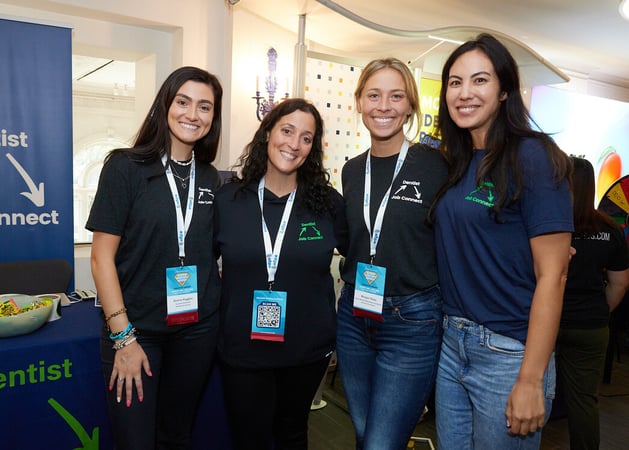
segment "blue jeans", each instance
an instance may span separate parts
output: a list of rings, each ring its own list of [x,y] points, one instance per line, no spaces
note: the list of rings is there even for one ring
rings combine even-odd
[[[460,317],[446,316],[443,321],[444,330],[435,395],[436,423],[439,450],[520,450],[539,449],[541,441],[541,432],[532,433],[526,436],[513,436],[508,433],[505,414],[507,399],[518,375],[524,353],[524,346],[520,341],[496,333],[476,323]],[[555,390],[555,367],[553,354],[544,377],[546,421],[550,413]]]
[[[408,296],[384,297],[383,322],[353,316],[353,287],[347,284],[342,290],[339,302],[337,340],[337,355],[347,401],[356,436],[356,448],[367,450],[404,450],[432,391],[437,369],[439,348],[441,339],[441,293],[438,286]]]

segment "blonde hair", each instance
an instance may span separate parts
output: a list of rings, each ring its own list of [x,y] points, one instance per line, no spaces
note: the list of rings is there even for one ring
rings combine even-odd
[[[419,100],[419,95],[415,79],[409,67],[403,62],[396,58],[386,58],[373,60],[366,65],[360,74],[354,94],[354,98],[357,105],[364,89],[366,82],[373,74],[382,69],[389,68],[398,72],[402,77],[404,81],[406,94],[412,111],[407,120],[406,124],[408,128],[407,131],[412,129],[416,121],[417,129],[412,137],[406,136],[409,141],[414,142],[419,136],[421,124],[421,114]]]

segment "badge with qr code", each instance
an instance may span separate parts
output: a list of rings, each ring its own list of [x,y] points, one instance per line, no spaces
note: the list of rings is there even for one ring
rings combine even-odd
[[[287,293],[280,291],[254,290],[253,302],[251,336],[251,339],[284,342],[284,331]]]

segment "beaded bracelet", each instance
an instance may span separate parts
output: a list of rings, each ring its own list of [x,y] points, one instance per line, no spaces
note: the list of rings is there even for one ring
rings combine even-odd
[[[108,325],[109,322],[112,318],[124,313],[128,312],[127,311],[126,307],[124,307],[116,311],[107,317],[106,316],[105,321]]]
[[[112,349],[116,350],[116,351],[131,344],[137,340],[137,338],[135,335],[131,335],[129,336],[123,340],[116,342],[112,347]]]
[[[130,322],[129,322],[125,329],[117,333],[113,333],[112,331],[109,336],[110,340],[115,341],[124,339],[127,335],[132,334],[136,331],[135,330]]]

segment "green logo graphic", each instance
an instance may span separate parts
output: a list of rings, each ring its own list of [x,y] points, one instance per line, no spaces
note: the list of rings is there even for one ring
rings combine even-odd
[[[301,223],[301,227],[298,240],[302,241],[321,240],[325,238],[322,236],[320,231],[317,227],[316,222],[312,221],[314,222]]]
[[[483,183],[471,192],[465,197],[465,200],[471,201],[482,205],[488,207],[493,207],[495,198],[494,187],[495,187],[493,183],[488,181],[483,181]]]
[[[82,447],[78,447],[73,450],[99,450],[99,427],[94,428],[90,437],[79,421],[56,401],[52,397],[47,401],[51,406],[66,422],[80,439]]]

